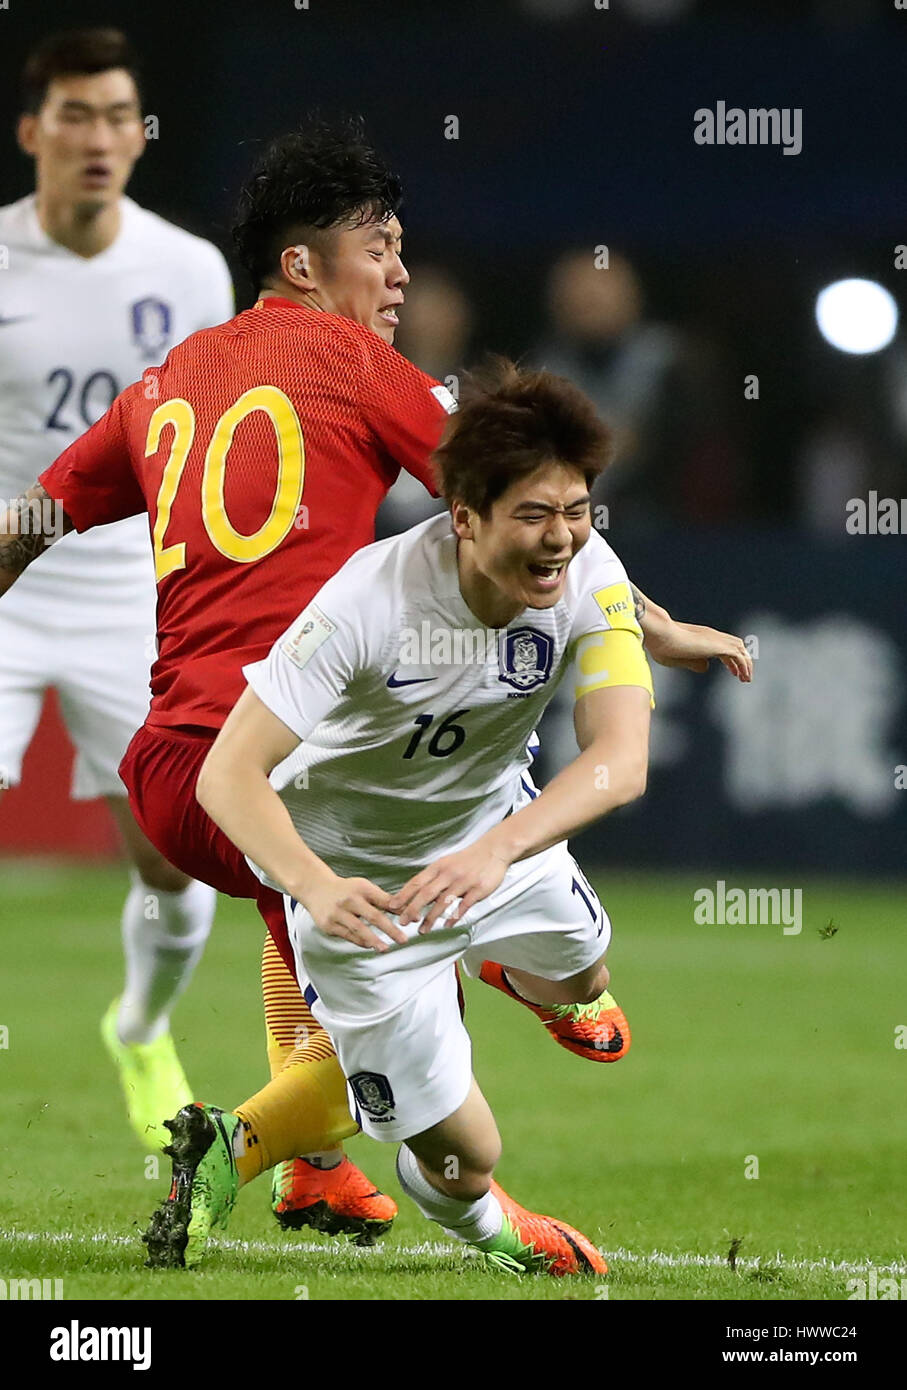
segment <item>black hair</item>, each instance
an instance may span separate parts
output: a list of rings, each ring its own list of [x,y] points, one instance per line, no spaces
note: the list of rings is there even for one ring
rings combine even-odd
[[[113,69],[123,68],[130,74],[138,90],[139,78],[136,54],[129,40],[120,30],[109,27],[94,27],[57,32],[44,39],[29,55],[23,73],[23,110],[29,114],[37,114],[45,100],[50,84],[58,77],[93,75]]]
[[[334,228],[384,222],[398,212],[402,198],[401,182],[366,140],[361,117],[348,117],[334,124],[313,116],[299,130],[276,138],[266,148],[242,189],[232,231],[236,251],[256,290],[279,269],[281,252],[295,241],[315,246],[329,256],[332,239],[324,234]]]
[[[432,457],[440,491],[450,505],[457,498],[483,517],[488,515],[492,505],[513,483],[552,463],[572,467],[583,474],[588,489],[611,460],[613,444],[612,431],[599,417],[591,400],[572,382],[546,371],[524,370],[505,357],[492,357],[479,369],[465,376],[457,411],[449,418],[442,441]]]

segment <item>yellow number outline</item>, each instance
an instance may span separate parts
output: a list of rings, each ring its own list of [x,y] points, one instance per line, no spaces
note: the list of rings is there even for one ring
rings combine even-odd
[[[292,529],[299,509],[305,481],[305,445],[300,421],[291,400],[276,386],[263,385],[247,390],[217,421],[205,457],[201,489],[201,513],[205,529],[213,545],[225,557],[239,563],[255,563],[277,548]],[[258,409],[264,411],[274,427],[278,451],[277,483],[269,518],[250,536],[237,531],[228,518],[224,496],[227,460],[235,432],[241,421]],[[157,497],[153,542],[157,583],[187,565],[186,542],[164,545],[172,509],[196,432],[196,415],[189,401],[175,397],[156,408],[149,421],[145,452],[146,458],[157,452],[165,425],[173,425],[174,433]]]
[[[153,540],[156,580],[158,583],[173,572],[186,567],[186,544],[181,542],[165,548],[164,539],[170,520],[171,512],[186,461],[194,440],[196,421],[195,413],[189,402],[180,398],[174,398],[157,407],[150,419],[146,439],[145,458],[158,452],[162,431],[168,424],[174,426],[174,433],[157,498]]]
[[[247,390],[218,420],[205,456],[202,489],[202,517],[211,541],[225,557],[239,563],[254,562],[277,548],[289,532],[297,514],[304,486],[305,454],[301,425],[292,403],[284,393],[274,386],[264,385]],[[248,416],[258,410],[265,412],[274,428],[278,450],[278,471],[277,484],[270,514],[261,527],[249,536],[236,531],[227,514],[224,496],[227,457],[238,425]]]

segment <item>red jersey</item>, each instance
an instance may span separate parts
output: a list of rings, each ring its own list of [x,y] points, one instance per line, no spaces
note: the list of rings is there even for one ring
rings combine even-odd
[[[243,691],[242,665],[264,658],[275,640],[352,553],[374,539],[375,513],[402,466],[435,492],[429,459],[453,402],[448,393],[374,333],[350,320],[275,297],[266,299],[222,325],[195,333],[116,399],[108,412],[41,475],[40,482],[80,531],[148,511],[158,587],[158,658],[152,670],[150,725],[218,729]]]

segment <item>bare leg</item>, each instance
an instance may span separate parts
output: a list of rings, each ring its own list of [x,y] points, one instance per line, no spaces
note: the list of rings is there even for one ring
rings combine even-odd
[[[608,987],[610,976],[603,957],[585,971],[560,981],[553,981],[510,967],[505,967],[506,978],[516,992],[531,1003],[542,1005],[555,1005],[592,1002]]]
[[[142,881],[147,887],[165,892],[179,893],[185,890],[192,880],[168,862],[151,843],[137,825],[125,796],[111,796],[104,798],[122,836],[126,850]]]
[[[493,1115],[474,1078],[467,1098],[457,1110],[438,1124],[406,1141],[428,1183],[439,1192],[462,1201],[473,1201],[488,1192],[495,1166],[501,1155],[501,1141]]]

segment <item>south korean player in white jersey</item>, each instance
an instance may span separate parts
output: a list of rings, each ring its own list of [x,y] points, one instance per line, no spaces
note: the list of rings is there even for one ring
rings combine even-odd
[[[17,131],[20,148],[34,161],[35,191],[0,209],[0,239],[5,267],[0,278],[0,498],[12,499],[105,412],[119,392],[192,332],[221,322],[234,313],[231,276],[215,246],[167,222],[123,195],[146,141],[134,56],[127,39],[116,29],[84,29],[49,36],[28,58],[24,72],[24,103]],[[133,1127],[147,1148],[169,1142],[160,1122],[191,1094],[168,1031],[171,1009],[192,975],[212,925],[216,894],[168,864],[132,820],[117,766],[147,711],[156,626],[156,592],[150,543],[144,519],[135,518],[83,535],[64,535],[32,565],[0,610],[0,789],[18,784],[47,690],[55,687],[65,724],[76,750],[72,795],[75,800],[105,797],[132,860],[132,883],[121,915],[126,985],[102,1021],[104,1040],[119,1069]],[[51,540],[56,532],[52,514],[39,520]]]
[[[451,511],[352,556],[260,663],[244,668],[248,685],[208,756],[198,782],[197,797],[265,881],[284,892],[300,984],[338,1051],[354,1116],[369,1135],[399,1144],[400,1183],[428,1218],[507,1268],[604,1272],[602,1257],[589,1240],[563,1222],[527,1212],[493,1184],[501,1144],[492,1114],[472,1074],[470,1042],[458,1009],[456,964],[476,975],[484,960],[499,962],[513,991],[546,1010],[583,1007],[608,990],[609,916],[567,847],[567,838],[645,791],[652,684],[626,570],[608,543],[591,529],[589,490],[609,458],[611,436],[586,396],[564,379],[498,362],[468,384],[435,457],[440,489]],[[571,684],[579,755],[539,794],[528,780],[527,740],[561,681]]]

